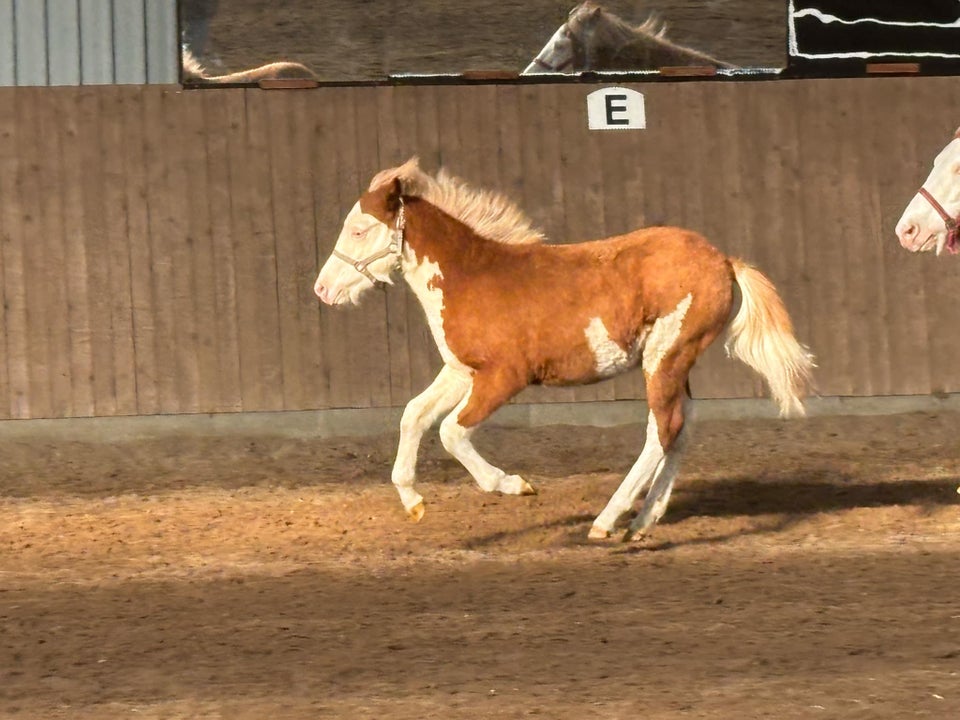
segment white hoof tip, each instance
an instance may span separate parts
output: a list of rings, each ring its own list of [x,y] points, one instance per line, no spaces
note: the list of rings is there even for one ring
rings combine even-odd
[[[592,526],[588,534],[588,538],[596,540],[606,539],[610,537],[610,531],[605,530],[596,526]]]
[[[424,503],[421,502],[407,510],[408,514],[410,518],[413,522],[418,522],[424,517],[425,511]]]
[[[527,482],[521,477],[517,475],[512,475],[503,477],[494,489],[504,494],[511,495],[532,495],[536,494],[536,490]]]
[[[640,542],[646,539],[647,535],[645,531],[641,529],[636,529],[630,528],[625,534],[623,538],[623,542]]]

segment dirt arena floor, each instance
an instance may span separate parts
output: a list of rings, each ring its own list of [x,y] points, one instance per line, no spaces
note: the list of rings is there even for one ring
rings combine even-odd
[[[421,489],[429,504],[421,524],[406,521],[389,480],[394,434],[368,438],[312,440],[257,436],[169,436],[112,444],[44,439],[0,440],[0,718],[54,719],[473,718],[871,718],[960,718],[960,434],[960,414],[945,412],[887,416],[699,422],[670,511],[653,536],[639,544],[587,541],[587,530],[637,453],[643,427],[483,428],[477,445],[492,459],[536,483],[539,495],[520,498],[482,494],[430,436],[421,456]]]

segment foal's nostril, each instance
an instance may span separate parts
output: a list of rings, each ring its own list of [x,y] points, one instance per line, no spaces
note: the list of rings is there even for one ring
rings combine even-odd
[[[914,222],[909,222],[903,221],[894,229],[900,241],[902,246],[907,247],[915,240],[919,233],[919,225]]]

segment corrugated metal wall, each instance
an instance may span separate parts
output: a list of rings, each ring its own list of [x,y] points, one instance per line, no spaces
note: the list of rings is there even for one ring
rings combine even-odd
[[[653,223],[682,224],[703,232],[724,251],[748,258],[768,273],[781,290],[802,338],[817,353],[819,390],[827,396],[960,392],[960,269],[952,259],[908,255],[895,241],[893,225],[960,117],[960,78],[887,78],[739,83],[713,82],[634,84],[646,97],[647,130],[588,132],[584,108],[590,84],[322,88],[302,91],[212,90],[187,92],[147,87],[0,89],[0,359],[0,417],[49,417],[402,405],[431,380],[439,361],[415,298],[401,286],[374,293],[359,309],[322,309],[310,291],[317,269],[333,245],[344,215],[374,173],[418,153],[426,169],[443,165],[477,185],[500,189],[518,202],[556,240],[598,237]],[[725,359],[718,343],[696,368],[692,386],[697,397],[752,397],[763,393],[758,379],[742,365]],[[635,372],[596,386],[527,392],[524,401],[642,398],[642,376]]]
[[[176,0],[0,0],[0,86],[47,86],[113,84],[177,83],[179,69]]]

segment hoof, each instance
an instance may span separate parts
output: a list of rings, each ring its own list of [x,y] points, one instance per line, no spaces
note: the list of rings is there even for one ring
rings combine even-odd
[[[424,503],[421,501],[414,506],[408,509],[407,511],[410,518],[413,522],[419,522],[423,518],[425,511]]]
[[[588,538],[598,540],[602,539],[606,539],[610,537],[610,531],[605,530],[594,525],[591,528],[588,534]]]
[[[634,542],[642,542],[647,536],[645,530],[630,528],[625,534],[623,538],[623,542],[631,543]]]
[[[496,489],[505,494],[514,495],[537,495],[537,490],[520,476],[516,475],[510,475],[501,479]]]

